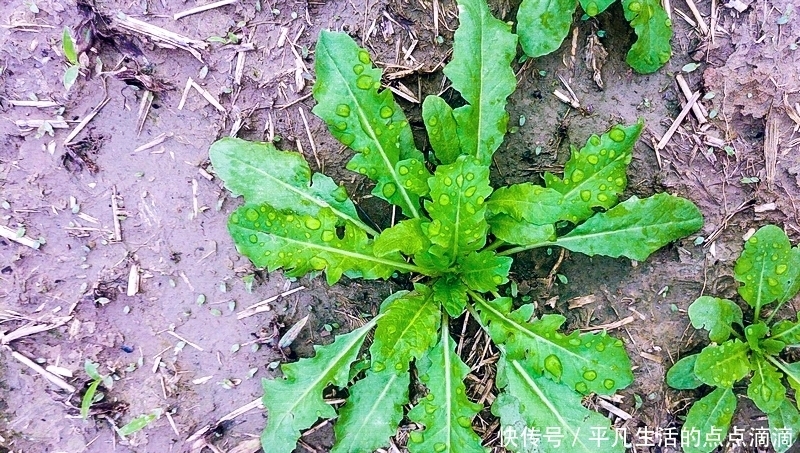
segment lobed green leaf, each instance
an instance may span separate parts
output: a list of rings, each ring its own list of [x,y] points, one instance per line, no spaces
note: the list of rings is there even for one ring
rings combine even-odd
[[[731,339],[719,345],[710,345],[704,348],[698,356],[695,366],[695,374],[700,380],[709,385],[726,388],[732,388],[734,383],[742,379],[749,374],[751,367],[748,357],[750,350],[748,344],[736,339]]]
[[[453,86],[469,104],[458,108],[453,111],[461,146],[461,153],[471,156],[487,166],[491,163],[491,156],[501,144],[507,128],[508,116],[505,110],[506,99],[515,90],[516,80],[511,64],[516,55],[517,38],[510,30],[510,25],[493,17],[484,0],[459,0],[459,26],[454,35],[453,58],[443,71],[451,81]]]
[[[632,158],[632,151],[644,125],[641,121],[630,126],[617,125],[601,136],[593,135],[588,139],[586,145],[577,152],[573,150],[570,158],[565,165],[563,180],[548,172],[544,176],[546,186],[562,194],[561,211],[558,218],[570,221],[575,224],[589,218],[595,213],[594,208],[607,209],[617,204],[618,196],[625,188],[627,184],[626,169]]]
[[[768,225],[761,228],[746,242],[744,250],[736,262],[734,273],[735,279],[743,284],[737,289],[743,299],[755,309],[757,317],[760,313],[761,308],[776,301],[784,302],[793,296],[792,289],[797,283],[797,270],[800,266],[800,253],[793,251],[788,238],[783,230],[773,225]]]
[[[504,436],[505,449],[517,453],[540,453],[541,442],[527,441],[529,440],[521,435],[528,432],[533,428],[526,419],[526,414],[523,410],[523,405],[517,397],[507,392],[501,392],[495,399],[491,407],[491,413],[500,419],[502,432],[507,433],[514,433],[509,436]]]
[[[461,156],[452,164],[438,166],[434,176],[429,179],[430,190],[432,201],[426,201],[425,206],[432,221],[427,226],[427,235],[433,245],[429,252],[448,264],[452,263],[458,258],[481,248],[485,245],[488,226],[485,219],[485,200],[492,192],[489,182],[489,168],[477,160],[466,156]]]
[[[487,450],[481,446],[481,440],[472,427],[472,420],[482,407],[467,398],[463,380],[469,372],[469,368],[455,352],[455,343],[450,335],[447,323],[443,321],[439,341],[434,348],[429,351],[420,363],[420,380],[429,390],[428,395],[420,400],[408,414],[409,419],[424,426],[423,430],[409,432],[408,450],[412,453],[485,453]]]
[[[504,241],[510,244],[515,244],[525,246],[532,246],[549,242],[554,241],[556,233],[554,224],[544,225],[537,225],[530,223],[516,220],[509,215],[503,214],[498,214],[487,219],[491,232],[496,238]]]
[[[684,453],[709,453],[722,443],[722,439],[726,438],[737,402],[736,397],[731,389],[720,387],[694,403],[690,409],[682,429],[682,445]],[[708,436],[712,432],[721,433],[719,443],[707,441],[714,437]]]
[[[614,394],[618,389],[627,387],[633,380],[630,363],[622,341],[609,336],[605,332],[593,334],[575,331],[568,335],[557,332],[566,320],[563,316],[550,314],[532,320],[534,308],[532,304],[524,305],[517,310],[511,311],[511,298],[499,298],[492,301],[475,299],[482,323],[488,326],[488,331],[494,343],[505,344],[506,352],[510,360],[527,360],[533,370],[582,393]]]
[[[523,361],[513,360],[502,354],[498,366],[498,386],[503,387],[502,398],[498,397],[492,407],[492,412],[500,416],[503,429],[507,426],[517,427],[521,418],[529,429],[536,426],[543,435],[548,428],[557,428],[559,433],[564,436],[564,442],[561,446],[553,442],[540,442],[541,453],[562,452],[566,446],[570,452],[583,453],[596,453],[602,440],[602,452],[625,452],[624,442],[616,442],[616,433],[611,428],[610,420],[598,413],[587,409],[581,405],[581,395],[567,386],[550,380],[535,371]],[[524,437],[522,431],[517,433],[519,443]],[[519,415],[515,414],[513,410],[519,410]],[[516,451],[529,451],[524,448]]]
[[[406,370],[399,373],[389,367],[382,371],[368,370],[364,378],[349,387],[349,396],[346,403],[339,411],[339,416],[334,426],[336,441],[330,453],[352,453],[371,452],[388,445],[391,437],[395,435],[404,413],[403,407],[409,400],[410,373]]]
[[[416,290],[385,302],[381,309],[384,316],[378,321],[374,341],[370,349],[373,371],[379,372],[388,367],[396,372],[407,371],[412,358],[420,359],[432,346],[437,340],[436,335],[441,317],[439,305],[434,302],[432,292],[426,287],[418,284]]]
[[[452,274],[445,274],[434,282],[432,286],[434,301],[443,306],[449,316],[455,318],[461,315],[466,307],[468,287],[461,279]]]
[[[550,1],[530,0],[523,0],[519,7],[517,15],[517,30],[522,48],[526,55],[533,58],[549,54],[558,49],[569,32],[573,17],[577,4],[576,0],[554,0]]]
[[[727,340],[732,332],[734,332],[732,325],[736,323],[743,326],[743,314],[741,308],[732,301],[708,296],[701,296],[694,301],[689,307],[688,312],[692,325],[695,329],[699,329],[703,328],[709,332],[709,338],[712,342],[721,343]]]
[[[752,354],[751,362],[753,374],[747,389],[747,395],[763,413],[769,414],[777,410],[783,403],[786,399],[786,389],[781,381],[782,377],[781,373],[759,353]]]
[[[800,344],[800,312],[797,316],[798,320],[796,321],[782,320],[776,323],[772,328],[772,334],[770,338],[784,343],[788,345],[796,345]]]
[[[430,95],[425,98],[422,107],[422,115],[430,143],[436,157],[441,164],[452,164],[461,153],[461,147],[456,120],[452,109],[440,96]]]
[[[419,193],[419,188],[426,189],[425,180],[430,176],[422,164],[424,158],[414,145],[413,136],[406,117],[394,100],[389,90],[379,91],[382,71],[373,67],[369,54],[344,33],[322,30],[317,44],[315,66],[317,80],[313,88],[313,94],[318,103],[312,111],[327,124],[332,136],[358,153],[347,163],[347,168],[365,175],[377,183],[373,194],[402,208],[403,212],[410,217],[419,217],[419,197],[426,193]]]
[[[681,359],[672,366],[667,373],[666,377],[666,381],[669,386],[675,389],[695,389],[704,384],[695,374],[695,365],[699,354],[692,354]]]
[[[270,272],[282,267],[289,276],[301,276],[313,270],[325,270],[328,283],[333,285],[344,273],[353,278],[358,277],[369,279],[387,278],[397,270],[404,269],[408,270],[408,266],[399,254],[379,258],[374,256],[372,245],[365,232],[349,222],[345,222],[343,238],[337,234],[338,217],[328,208],[321,209],[316,216],[289,214],[277,210],[266,204],[242,206],[230,216],[228,228],[240,253],[248,257],[257,266],[267,268]]]
[[[751,350],[756,351],[761,351],[761,342],[766,336],[769,332],[769,329],[763,321],[758,323],[749,325],[745,329],[745,338]]]
[[[350,365],[357,360],[360,349],[369,332],[379,318],[375,318],[364,326],[347,334],[338,336],[332,344],[325,346],[315,346],[315,356],[295,362],[281,365],[285,379],[263,380],[264,393],[263,402],[268,412],[267,425],[261,437],[262,449],[271,453],[289,453],[294,450],[302,430],[307,429],[320,418],[327,419],[336,417],[335,409],[323,400],[323,390],[330,385],[344,387],[348,382]]]
[[[482,251],[480,252],[473,252],[459,260],[458,265],[458,273],[461,277],[463,282],[471,289],[480,292],[486,292],[497,291],[498,286],[508,282],[508,276],[513,259],[509,257],[497,256],[493,251]]]
[[[225,187],[235,196],[243,196],[248,203],[255,204],[265,203],[278,210],[292,210],[295,214],[316,216],[321,209],[328,208],[340,219],[351,222],[371,234],[376,233],[359,219],[355,206],[348,197],[345,188],[336,184],[330,177],[320,173],[313,174],[305,159],[300,153],[277,150],[272,143],[248,141],[236,138],[225,137],[212,144],[209,150],[209,156],[215,172],[225,183]]]
[[[796,398],[800,391],[800,362],[790,363],[786,363],[779,360],[777,361],[768,359],[772,363],[778,365],[780,370],[785,374],[787,381],[794,391],[795,393],[795,398],[799,409],[800,407],[800,399]]]
[[[374,252],[376,256],[385,256],[399,251],[408,256],[412,256],[426,250],[430,247],[430,240],[426,237],[422,228],[422,219],[420,218],[401,220],[394,226],[383,231],[374,241]]]
[[[671,56],[672,23],[659,0],[621,0],[625,17],[633,28],[638,38],[629,51],[626,58],[627,63],[636,71],[642,74],[648,74],[656,71],[668,61]]]
[[[564,195],[554,188],[546,188],[529,183],[523,183],[500,188],[494,191],[487,201],[487,208],[492,215],[506,214],[516,221],[523,221],[535,225],[546,225],[553,224],[560,220],[567,220],[565,216]]]
[[[555,244],[572,251],[586,254],[590,256],[599,255],[614,257],[624,256],[634,260],[643,261],[652,253],[669,243],[697,231],[702,225],[703,220],[700,211],[691,201],[664,193],[660,193],[651,197],[640,199],[634,196],[606,212],[597,214],[564,236],[556,240]]]
[[[774,411],[767,414],[769,423],[771,443],[776,453],[786,453],[796,442],[800,433],[800,412],[791,403],[788,399],[785,399],[779,407]]]

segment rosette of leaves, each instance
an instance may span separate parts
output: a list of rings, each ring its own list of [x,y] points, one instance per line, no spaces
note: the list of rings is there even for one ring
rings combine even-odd
[[[604,12],[615,0],[554,0],[550,1],[532,0],[522,0],[517,15],[517,31],[523,50],[528,57],[537,57],[551,53],[558,49],[569,32],[578,3],[589,18]],[[636,71],[643,74],[655,72],[668,61],[671,56],[672,23],[659,0],[621,0],[625,18],[633,28],[637,38],[627,55],[626,61]]]
[[[502,142],[507,126],[506,100],[516,83],[511,66],[517,41],[508,24],[494,18],[483,0],[462,0],[452,59],[444,71],[467,104],[454,109],[438,96],[427,96],[422,113],[433,150],[428,158],[416,148],[407,119],[388,90],[380,90],[381,71],[373,66],[370,55],[345,34],[322,31],[315,52],[314,112],[326,123],[333,136],[356,153],[346,166],[375,182],[372,194],[400,208],[405,218],[381,232],[362,220],[344,188],[325,175],[312,172],[300,153],[277,150],[272,144],[225,138],[211,145],[210,155],[215,172],[233,194],[245,197],[245,204],[230,215],[228,226],[238,250],[257,266],[297,276],[324,270],[329,284],[348,278],[386,279],[397,273],[415,273],[415,285],[384,300],[379,314],[362,327],[337,337],[332,344],[317,347],[313,357],[282,365],[283,378],[263,381],[268,420],[261,439],[266,452],[292,452],[302,432],[320,419],[336,419],[334,452],[369,452],[387,445],[405,416],[418,426],[408,433],[410,452],[486,452],[471,423],[481,407],[469,399],[463,382],[470,370],[458,355],[449,330],[450,321],[469,310],[500,349],[498,385],[502,390],[491,408],[505,427],[556,427],[569,436],[576,453],[596,450],[588,439],[599,429],[614,439],[609,420],[581,406],[581,397],[593,393],[610,395],[632,383],[631,366],[623,342],[604,333],[561,332],[565,317],[554,314],[535,316],[533,304],[514,307],[510,299],[498,296],[498,287],[507,283],[513,253],[539,247],[563,247],[576,252],[642,260],[665,244],[696,231],[703,222],[697,207],[687,200],[666,194],[618,201],[626,182],[626,169],[642,125],[616,126],[572,153],[562,177],[546,173],[544,186],[527,183],[493,189],[488,182],[491,157]],[[347,390],[346,403],[337,409],[323,400],[323,391],[330,387]],[[359,367],[368,334],[374,330],[374,339],[368,347],[369,368]],[[413,375],[426,390],[422,395],[409,395]]]
[[[711,392],[694,403],[690,409],[683,427],[683,437],[690,440],[683,445],[685,451],[691,453],[706,453],[715,449],[720,443],[706,439],[725,439],[737,404],[737,397],[734,388],[739,382],[749,377],[745,396],[752,400],[756,407],[767,415],[773,448],[779,453],[787,451],[794,443],[800,431],[800,412],[787,393],[789,388],[794,389],[796,402],[800,385],[800,362],[790,362],[786,356],[787,349],[800,346],[800,317],[797,321],[781,319],[773,323],[781,307],[795,296],[800,288],[800,249],[792,246],[784,231],[771,224],[760,229],[746,241],[744,250],[736,262],[734,270],[735,279],[740,283],[738,293],[753,311],[752,321],[745,323],[742,309],[734,301],[703,295],[690,305],[688,312],[693,328],[707,330],[710,342],[700,353],[683,357],[667,373],[667,384],[676,389],[714,388]]]

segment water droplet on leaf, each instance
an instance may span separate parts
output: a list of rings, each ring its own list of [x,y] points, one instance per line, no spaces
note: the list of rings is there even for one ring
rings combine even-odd
[[[592,370],[587,370],[587,371],[583,373],[583,378],[587,380],[588,381],[593,381],[597,378],[597,374],[596,371]]]
[[[363,50],[359,50],[358,54],[358,58],[360,62],[366,65],[371,63],[369,54],[365,51]]]
[[[247,220],[253,222],[257,220],[259,216],[258,212],[254,209],[252,208],[248,208],[246,212],[246,216]]]
[[[345,104],[340,104],[335,108],[335,113],[339,116],[343,117],[347,117],[349,116],[351,111],[349,106]]]
[[[391,118],[394,112],[392,108],[388,106],[382,106],[379,113],[381,117],[382,118],[386,119]]]
[[[355,140],[355,136],[352,134],[346,133],[342,133],[339,137],[340,142],[346,146],[350,146]]]
[[[617,142],[621,142],[625,139],[626,135],[624,131],[622,129],[615,127],[609,132],[609,136],[613,141]],[[638,3],[635,2],[631,4],[631,8],[633,11],[633,5]]]
[[[372,77],[366,74],[363,74],[358,77],[356,81],[356,86],[361,89],[366,90],[371,88],[373,82]]]
[[[545,358],[544,365],[545,369],[553,375],[556,379],[560,379],[563,373],[563,366],[559,358],[555,355],[551,354]]]
[[[388,183],[383,186],[382,190],[382,194],[387,198],[389,198],[395,194],[396,190],[396,186],[392,183]]]

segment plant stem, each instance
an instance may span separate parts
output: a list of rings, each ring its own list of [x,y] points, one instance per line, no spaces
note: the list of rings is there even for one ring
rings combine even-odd
[[[499,256],[506,256],[520,252],[537,248],[552,246],[558,245],[556,241],[552,241],[548,242],[544,242],[530,245],[520,246],[505,250],[498,253]]]
[[[359,219],[355,226],[357,226],[364,230],[367,234],[372,236],[373,238],[379,236],[380,234],[378,231],[370,227],[365,223]]]
[[[782,301],[784,302],[779,302],[779,303],[775,308],[772,313],[765,322],[767,326],[771,325],[772,320],[782,307],[784,305],[786,301]]]
[[[496,239],[492,244],[485,248],[484,247],[484,251],[493,251],[502,246],[506,244],[506,242],[502,240],[498,239]]]
[[[764,358],[765,358],[779,369],[788,377],[795,379],[797,379],[797,377],[793,375],[791,371],[787,369],[784,363],[780,360],[775,359],[774,357],[770,355],[764,354]]]

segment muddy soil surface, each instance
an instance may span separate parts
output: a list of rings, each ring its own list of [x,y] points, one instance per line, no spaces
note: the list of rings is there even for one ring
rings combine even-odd
[[[0,353],[0,452],[103,452],[256,451],[266,415],[257,406],[261,379],[275,377],[278,362],[312,354],[312,346],[361,324],[360,314],[375,314],[381,299],[409,283],[346,281],[330,288],[320,278],[295,280],[258,271],[235,251],[225,227],[228,214],[238,206],[208,169],[208,145],[225,135],[278,142],[280,148],[302,150],[315,171],[324,171],[346,186],[376,224],[389,225],[393,213],[368,195],[368,182],[341,169],[351,153],[334,141],[311,111],[314,43],[320,29],[345,30],[372,51],[418,133],[418,148],[426,149],[418,101],[447,87],[441,69],[448,60],[458,13],[453,1],[297,2],[241,2],[176,19],[174,15],[199,5],[195,2],[103,0],[94,7],[82,0],[23,0],[0,4],[0,225],[14,232],[14,240],[0,237],[0,333],[35,324],[53,327],[8,341]],[[623,60],[632,36],[617,5],[594,21],[576,18],[573,32],[555,54],[517,65],[519,87],[509,101],[510,125],[518,124],[496,155],[492,176],[495,184],[538,181],[543,170],[558,171],[574,145],[618,122],[646,121],[647,129],[634,154],[627,196],[669,191],[691,199],[701,207],[707,223],[701,232],[660,251],[643,263],[558,253],[524,253],[516,259],[513,275],[521,297],[529,297],[545,312],[565,313],[569,329],[609,325],[613,334],[624,337],[635,366],[635,383],[612,403],[632,417],[611,419],[629,432],[677,428],[696,394],[669,390],[662,381],[669,366],[702,343],[687,322],[686,307],[701,294],[733,296],[732,266],[746,232],[770,221],[781,225],[798,242],[800,87],[800,25],[784,1],[696,2],[704,27],[683,0],[672,2],[674,58],[659,73],[643,76],[632,73]],[[679,72],[701,95],[706,124],[690,114],[665,147],[656,153],[655,146],[687,100],[674,79]],[[86,422],[80,416],[81,397],[90,381],[83,367],[88,359],[114,380]],[[76,31],[82,69],[73,87],[64,89],[66,65],[61,45],[63,27]],[[144,34],[126,29],[131,17],[190,38],[174,49],[160,46]],[[332,428],[324,422],[302,438],[300,451],[326,452],[332,443]],[[154,409],[164,414],[146,429],[123,440],[113,430]],[[487,445],[499,452],[497,426],[487,408],[479,418]],[[277,349],[278,338],[308,315],[307,322],[289,349]],[[754,410],[744,408],[733,422],[746,429],[766,424]],[[572,109],[552,95],[554,88],[566,91],[560,78],[574,91],[582,109]],[[604,54],[609,52],[601,70],[602,90],[585,63]],[[46,380],[21,358],[61,375],[59,386]],[[492,4],[497,16],[511,21],[517,4]],[[242,310],[261,301],[266,309],[250,316]],[[589,304],[569,309],[575,298]],[[242,408],[246,409],[225,421],[225,415]]]

